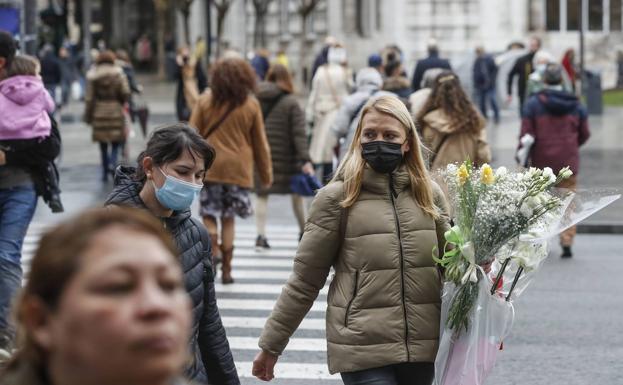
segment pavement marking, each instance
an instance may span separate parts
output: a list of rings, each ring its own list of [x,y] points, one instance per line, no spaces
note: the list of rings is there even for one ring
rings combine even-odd
[[[220,283],[215,283],[215,288],[218,293],[242,293],[265,294],[280,294],[284,286],[283,284],[266,284],[244,283],[237,283],[229,285],[224,285]],[[329,285],[326,285],[320,292],[320,294],[328,294]],[[237,278],[238,275],[234,270],[234,274]]]
[[[241,266],[250,267],[293,267],[293,259],[275,258],[237,258],[236,254],[232,262],[234,268]]]
[[[292,272],[288,271],[261,270],[248,270],[239,268],[232,270],[232,275],[234,279],[238,278],[253,279],[280,279],[287,280]]]
[[[267,318],[261,317],[240,317],[224,316],[221,317],[223,325],[227,328],[234,328],[257,329],[263,329]],[[298,329],[305,330],[325,330],[326,322],[324,318],[305,318],[300,325]],[[227,335],[230,335],[229,331]]]
[[[327,351],[327,341],[323,338],[291,338],[287,344],[286,351]],[[259,350],[258,343],[259,337],[237,337],[228,336],[229,344],[231,349],[242,350]]]
[[[295,363],[286,363],[278,362],[275,366],[275,380],[284,379],[320,380],[332,380],[341,381],[341,377],[339,374],[331,375],[328,371],[327,364]],[[254,377],[252,374],[252,362],[241,362],[236,364],[238,375],[244,378],[250,378]]]
[[[234,259],[240,256],[251,257],[255,257],[259,256],[264,257],[277,257],[293,259],[296,254],[296,248],[292,249],[273,249],[257,251],[254,247],[252,248],[238,248],[237,246],[234,250]],[[233,245],[237,245],[235,241]]]
[[[232,309],[255,310],[273,310],[276,300],[237,299],[230,299],[222,298],[217,300],[219,309]],[[311,307],[310,311],[326,311],[327,305],[326,301],[315,301]]]

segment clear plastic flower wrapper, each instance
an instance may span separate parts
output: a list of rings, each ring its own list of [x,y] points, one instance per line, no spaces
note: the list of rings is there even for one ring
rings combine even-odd
[[[477,169],[468,161],[459,166],[451,164],[442,175],[455,218],[455,225],[445,234],[446,246],[442,251],[434,250],[434,259],[445,271],[442,302],[440,346],[435,363],[435,385],[481,385],[494,367],[499,349],[512,327],[514,316],[513,301],[523,292],[548,254],[547,240],[567,229],[618,199],[619,195],[610,190],[573,192],[554,188],[560,181],[571,176],[571,171],[566,167],[555,176],[551,169],[530,169],[524,172],[509,172],[502,167],[495,171],[486,164]]]

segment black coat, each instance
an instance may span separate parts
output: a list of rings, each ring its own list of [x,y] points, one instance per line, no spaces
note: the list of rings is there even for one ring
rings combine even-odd
[[[416,65],[412,81],[412,90],[415,92],[421,88],[421,82],[423,78],[424,74],[428,69],[439,68],[451,70],[450,62],[446,59],[439,58],[438,54],[431,54],[430,56],[424,59],[419,60]]]
[[[483,55],[475,60],[473,68],[473,81],[475,89],[482,91],[487,91],[495,88],[498,68],[493,58],[489,55]]]
[[[214,385],[220,384],[235,385],[240,384],[230,348],[217,306],[211,262],[211,248],[209,236],[201,222],[191,217],[190,209],[174,212],[171,217],[161,219],[167,230],[171,233],[180,252],[180,260],[184,274],[185,287],[192,300],[192,309],[193,321],[190,346],[194,361],[186,369],[185,374],[189,379],[200,382],[208,382]],[[118,167],[115,176],[115,186],[105,204],[110,205],[127,206],[148,210],[138,194],[143,187],[141,182],[133,180],[134,169],[129,167]]]
[[[60,60],[52,53],[49,53],[40,59],[41,70],[41,74],[42,80],[45,85],[58,85],[61,83],[63,70],[62,69]]]
[[[32,177],[37,195],[42,196],[45,202],[49,201],[52,193],[59,193],[59,184],[58,171],[54,162],[55,158],[59,155],[62,144],[58,124],[51,114],[50,116],[51,126],[51,132],[49,136],[43,138],[7,140],[0,142],[0,150],[5,152],[6,165],[21,168],[29,172]]]
[[[176,112],[179,121],[189,121],[192,111],[188,106],[184,94],[184,89],[183,72],[181,66],[176,66],[177,87],[176,94]],[[197,63],[195,67],[195,76],[197,83],[199,94],[204,92],[208,85],[206,76],[200,63]]]
[[[535,53],[532,52],[518,58],[515,63],[513,67],[508,75],[507,82],[507,93],[509,96],[512,95],[512,87],[513,81],[515,76],[518,76],[518,95],[521,106],[526,98],[526,92],[529,75],[533,72],[533,67],[532,63],[533,59]]]

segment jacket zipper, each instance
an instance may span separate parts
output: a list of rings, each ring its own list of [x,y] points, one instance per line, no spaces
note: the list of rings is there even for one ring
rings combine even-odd
[[[351,306],[357,294],[358,285],[359,273],[358,269],[355,273],[355,278],[354,285],[353,294],[347,306],[345,315],[344,324],[345,327],[348,327],[348,322]]]
[[[397,194],[394,189],[392,177],[390,173],[389,181],[389,185],[390,189],[389,193],[392,205],[397,231],[397,235],[399,243],[400,257],[401,285],[401,297],[402,301],[405,332],[405,344],[407,355],[407,361],[410,361],[409,344],[408,345],[409,336],[407,315],[407,311],[405,299],[404,264],[404,253],[399,219],[396,206],[394,194],[397,196]]]

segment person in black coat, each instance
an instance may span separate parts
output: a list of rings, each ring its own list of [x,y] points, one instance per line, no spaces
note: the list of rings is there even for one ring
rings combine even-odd
[[[426,70],[434,68],[439,68],[451,70],[451,65],[447,59],[443,59],[439,57],[439,51],[438,47],[435,42],[430,42],[427,49],[429,57],[419,60],[416,65],[412,81],[412,91],[415,92],[421,88],[421,82],[426,71]]]
[[[531,37],[529,44],[529,53],[518,58],[508,75],[507,82],[507,103],[512,102],[512,94],[514,77],[518,76],[517,93],[519,100],[519,108],[520,116],[523,109],[523,106],[526,99],[526,92],[529,75],[533,72],[533,59],[536,52],[540,49],[541,43],[540,39],[536,37]]]
[[[217,306],[211,260],[211,248],[210,239],[202,222],[191,217],[190,206],[203,185],[204,172],[211,166],[215,156],[214,150],[188,124],[178,123],[161,128],[153,133],[145,150],[139,155],[137,169],[119,166],[116,171],[114,188],[105,205],[126,206],[147,210],[162,221],[163,226],[170,231],[179,250],[179,257],[184,273],[184,283],[193,303],[193,324],[190,343],[191,361],[184,374],[192,381],[214,385],[236,385],[240,384],[230,348]]]
[[[194,76],[196,83],[198,94],[201,94],[208,86],[206,74],[202,68],[200,60],[195,62],[191,60],[188,48],[184,47],[179,49],[179,53],[176,58],[176,76],[177,80],[176,103],[176,108],[177,116],[179,121],[189,121],[192,111],[192,107],[188,105],[184,91],[185,86],[184,81],[184,70],[186,66],[193,65],[194,67]]]
[[[61,62],[54,51],[54,47],[50,45],[46,45],[42,50],[40,59],[41,71],[40,71],[43,83],[54,101],[56,102],[56,88],[62,84],[63,72]]]
[[[477,47],[476,50],[477,57],[473,66],[473,82],[479,104],[480,109],[484,117],[487,118],[487,103],[490,103],[494,114],[494,121],[497,125],[499,121],[499,110],[496,99],[496,84],[498,68],[492,56],[487,54],[486,53],[483,47]]]

